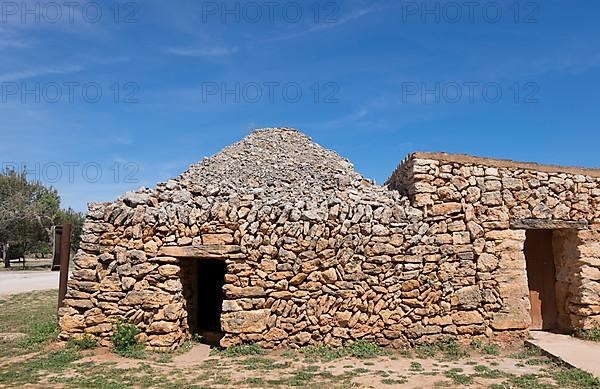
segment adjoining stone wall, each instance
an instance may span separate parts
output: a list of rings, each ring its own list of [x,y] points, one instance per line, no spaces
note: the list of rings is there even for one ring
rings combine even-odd
[[[263,347],[295,347],[311,344],[340,345],[352,339],[363,338],[398,347],[448,336],[463,338],[519,333],[529,328],[529,302],[524,253],[525,229],[511,228],[511,221],[531,218],[598,223],[600,209],[597,177],[536,171],[410,156],[389,179],[389,188],[375,186],[353,171],[349,162],[311,142],[307,137],[288,129],[270,129],[257,132],[155,189],[130,193],[113,203],[91,204],[65,306],[60,312],[61,338],[78,337],[87,332],[108,345],[114,321],[127,320],[137,324],[150,348],[175,348],[189,337],[198,298],[190,286],[193,262],[208,258],[226,260],[225,293],[221,325],[224,332],[223,347],[253,341]],[[599,317],[598,272],[600,266],[597,227],[590,230],[576,232],[580,266],[564,267],[571,292],[565,297],[572,326],[589,325]],[[560,260],[572,262],[565,253]]]
[[[426,220],[437,221],[442,225],[452,226],[452,239],[472,243],[478,270],[477,278],[482,281],[490,278],[492,282],[480,285],[484,289],[497,291],[502,307],[489,321],[492,329],[526,329],[529,324],[529,307],[524,254],[525,230],[521,229],[526,223],[515,223],[523,220],[537,222],[549,221],[545,228],[562,227],[554,231],[555,254],[557,265],[557,299],[566,305],[559,307],[561,328],[570,329],[592,326],[600,322],[599,310],[600,296],[599,272],[600,238],[598,231],[600,220],[600,173],[595,170],[552,167],[438,153],[418,153],[409,157],[387,182],[391,188],[397,187],[399,181],[409,182],[409,194],[412,204],[424,212]],[[574,221],[589,223],[589,230],[576,231],[567,227]]]
[[[588,329],[596,327],[600,325],[600,224],[594,224],[587,230],[578,232],[578,260],[574,268],[575,273],[570,290],[572,294],[569,301],[569,312],[573,329]]]
[[[572,304],[572,298],[576,294],[578,282],[579,256],[578,246],[580,244],[577,230],[553,230],[553,244],[556,278],[555,291],[558,316],[558,325],[560,330],[565,331],[573,330],[573,324],[570,315],[570,307]]]

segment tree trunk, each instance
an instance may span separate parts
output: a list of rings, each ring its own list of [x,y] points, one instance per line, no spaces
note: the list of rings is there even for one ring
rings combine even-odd
[[[10,260],[8,254],[9,244],[5,243],[6,244],[2,244],[2,257],[4,264],[5,268],[10,268]]]

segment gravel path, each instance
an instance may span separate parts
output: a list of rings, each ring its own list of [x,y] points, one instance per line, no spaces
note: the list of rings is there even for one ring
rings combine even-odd
[[[58,289],[59,281],[59,272],[41,271],[35,271],[31,272],[27,271],[9,271],[5,272],[0,272],[0,296],[22,293],[39,290]]]

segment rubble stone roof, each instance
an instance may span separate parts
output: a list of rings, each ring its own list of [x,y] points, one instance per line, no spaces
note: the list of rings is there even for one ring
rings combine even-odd
[[[229,146],[213,156],[192,165],[183,174],[165,183],[158,184],[155,191],[144,189],[134,193],[128,193],[121,199],[132,205],[145,203],[148,196],[159,194],[159,198],[164,201],[185,202],[194,197],[226,198],[253,195],[254,199],[263,198],[271,202],[300,200],[311,201],[321,201],[336,197],[349,198],[364,201],[397,201],[398,195],[372,183],[354,170],[352,163],[335,152],[324,148],[302,133],[294,129],[286,128],[268,128],[255,131],[240,141]]]

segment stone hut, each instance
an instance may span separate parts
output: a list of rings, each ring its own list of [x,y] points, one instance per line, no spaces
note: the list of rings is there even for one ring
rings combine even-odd
[[[200,162],[175,179],[125,195],[113,203],[90,204],[81,245],[76,256],[64,308],[59,311],[62,339],[90,334],[107,345],[117,319],[136,323],[149,348],[174,349],[196,332],[218,334],[222,347],[252,341],[265,348],[325,344],[337,346],[353,339],[370,339],[382,345],[402,347],[443,337],[515,336],[534,329],[568,331],[600,324],[600,170],[559,167],[436,153],[413,153],[403,161],[384,186],[377,186],[354,171],[350,163],[332,151],[328,151],[293,129],[278,128],[255,131],[245,139]]]

